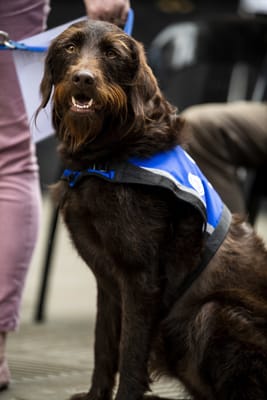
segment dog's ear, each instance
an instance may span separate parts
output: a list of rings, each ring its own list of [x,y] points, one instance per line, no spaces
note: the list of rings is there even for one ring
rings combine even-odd
[[[135,42],[137,52],[136,54],[138,65],[138,69],[131,90],[131,105],[135,115],[138,116],[144,116],[147,108],[147,104],[155,99],[160,92],[158,86],[157,81],[150,67],[148,66],[146,58],[143,47],[140,43]]]
[[[177,145],[180,141],[181,137],[181,130],[183,123],[177,112],[176,107],[170,104],[160,90],[157,80],[147,62],[143,47],[141,44],[137,43],[137,51],[136,55],[137,71],[131,87],[130,96],[131,107],[133,112],[133,117],[135,129],[138,133],[141,130],[148,138],[150,133],[154,138],[159,140],[158,144],[158,148],[166,149],[166,145],[170,147]]]
[[[34,121],[35,119],[35,124],[37,124],[37,119],[40,112],[43,108],[45,108],[50,98],[52,92],[53,84],[52,74],[51,61],[52,58],[51,53],[51,47],[50,47],[47,54],[45,61],[44,71],[41,83],[40,85],[41,103],[37,109],[35,114]]]
[[[46,107],[51,95],[53,86],[52,67],[52,49],[50,48],[46,57],[43,77],[40,85],[41,103],[38,109],[39,110]]]

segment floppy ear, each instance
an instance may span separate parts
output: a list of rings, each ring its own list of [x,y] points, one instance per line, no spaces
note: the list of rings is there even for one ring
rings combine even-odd
[[[45,108],[50,98],[53,86],[52,72],[51,65],[51,51],[49,47],[48,53],[45,60],[44,72],[42,80],[40,85],[41,103],[37,109],[35,114],[34,121],[35,119],[35,124],[37,124],[37,119],[40,112],[42,108]]]
[[[43,77],[40,86],[40,92],[42,100],[40,105],[38,109],[38,111],[46,106],[50,98],[53,86],[52,70],[51,63],[52,56],[51,55],[51,49],[49,49],[45,60],[45,64]]]
[[[144,117],[147,107],[148,102],[155,100],[157,94],[160,94],[156,78],[155,78],[151,69],[148,65],[146,59],[143,47],[140,43],[136,43],[137,48],[136,49],[137,54],[138,68],[136,76],[133,84],[131,88],[131,94],[130,96],[131,100],[131,104],[134,114],[138,117]]]
[[[157,80],[147,62],[143,48],[141,44],[137,43],[137,47],[136,60],[138,64],[138,68],[130,93],[130,105],[134,114],[134,124],[136,132],[141,130],[147,137],[152,136],[155,140],[159,140],[158,147],[163,149],[167,146],[171,147],[179,143],[181,135],[181,129],[183,122],[177,113],[176,107],[170,104],[160,90]]]

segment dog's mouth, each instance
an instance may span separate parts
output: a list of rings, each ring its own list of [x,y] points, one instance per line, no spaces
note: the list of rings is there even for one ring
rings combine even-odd
[[[76,113],[87,113],[92,112],[96,110],[96,104],[93,98],[89,97],[85,95],[76,95],[71,97],[71,111],[72,111]]]

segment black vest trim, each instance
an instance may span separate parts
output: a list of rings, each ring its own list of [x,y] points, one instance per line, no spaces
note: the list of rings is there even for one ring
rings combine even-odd
[[[181,285],[179,291],[178,295],[175,299],[182,297],[187,290],[200,275],[207,266],[223,242],[228,232],[232,219],[232,215],[228,208],[224,205],[222,214],[221,219],[215,230],[211,236],[209,236],[205,244],[205,247],[202,255],[201,260],[196,269],[187,276]]]

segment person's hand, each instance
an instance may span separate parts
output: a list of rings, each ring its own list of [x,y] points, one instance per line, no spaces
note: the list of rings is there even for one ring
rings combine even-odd
[[[96,19],[105,20],[111,22],[121,25],[125,23],[130,6],[130,0],[84,0],[85,5],[87,14],[89,18]]]

